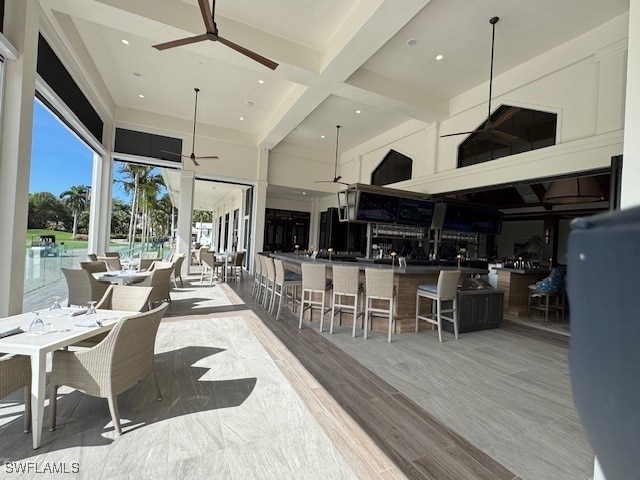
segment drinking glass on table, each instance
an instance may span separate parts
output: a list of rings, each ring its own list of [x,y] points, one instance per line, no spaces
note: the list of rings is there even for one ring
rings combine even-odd
[[[86,305],[88,306],[86,314],[86,318],[88,322],[92,322],[97,323],[97,312],[95,306],[97,302],[95,301],[91,301]]]
[[[60,303],[61,296],[54,296],[52,305],[49,307],[49,311],[54,314],[61,313],[62,307]]]
[[[32,321],[29,327],[29,334],[36,335],[44,334],[45,326],[43,321],[40,317],[40,312],[34,312],[35,316]]]

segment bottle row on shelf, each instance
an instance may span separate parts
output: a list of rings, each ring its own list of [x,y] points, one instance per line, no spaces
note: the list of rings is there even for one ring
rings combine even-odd
[[[421,239],[425,237],[427,232],[427,229],[423,227],[418,227],[398,225],[388,224],[372,224],[372,235],[375,237],[397,237]]]
[[[469,232],[443,231],[440,234],[440,241],[454,241],[460,243],[478,243],[478,233]]]

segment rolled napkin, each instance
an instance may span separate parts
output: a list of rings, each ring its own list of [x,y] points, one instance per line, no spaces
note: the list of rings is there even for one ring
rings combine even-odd
[[[89,318],[84,318],[86,319],[81,319],[75,322],[74,321],[74,326],[91,327],[101,327],[102,325],[101,321],[97,319]]]
[[[81,310],[76,310],[69,313],[69,316],[76,316],[85,314],[87,311],[87,309],[79,309]]]

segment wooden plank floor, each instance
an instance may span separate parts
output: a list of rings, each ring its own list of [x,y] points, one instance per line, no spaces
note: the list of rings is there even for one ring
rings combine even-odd
[[[247,280],[236,287],[236,292],[260,317],[264,323],[338,403],[363,429],[409,478],[441,480],[477,479],[506,480],[518,479],[517,475],[457,434],[419,406],[404,394],[390,385],[307,325],[302,330],[298,330],[297,319],[290,313],[282,314],[279,323],[251,300],[251,281]]]

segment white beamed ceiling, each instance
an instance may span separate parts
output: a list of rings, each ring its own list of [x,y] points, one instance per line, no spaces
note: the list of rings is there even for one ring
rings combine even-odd
[[[152,48],[153,44],[205,33],[196,0],[158,0],[133,2],[126,0],[40,0],[44,13],[67,47],[81,56],[87,50],[116,106],[191,120],[193,115],[193,87],[200,87],[198,122],[254,135],[260,147],[273,148],[283,141],[331,151],[335,149],[335,124],[345,125],[341,133],[341,152],[411,119],[431,122],[448,118],[449,98],[487,82],[491,28],[488,19],[497,14],[495,73],[502,73],[627,11],[629,0],[482,0],[326,0],[216,0],[216,18],[221,36],[281,63],[274,72],[219,44],[209,41],[159,52]],[[419,40],[413,48],[405,45],[409,37]],[[433,59],[438,53],[446,57],[439,63]],[[247,99],[254,104],[250,109],[244,105]],[[334,156],[327,154],[327,162],[332,164]],[[120,43],[124,37],[130,45]]]

